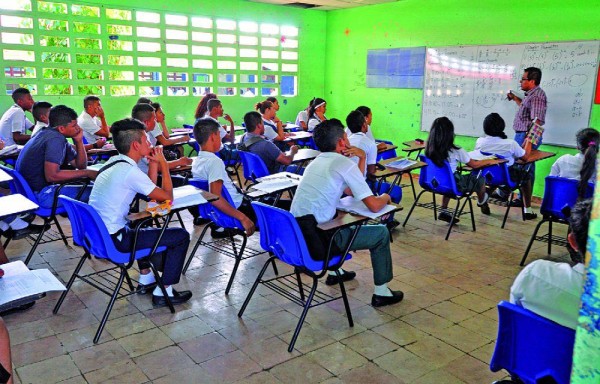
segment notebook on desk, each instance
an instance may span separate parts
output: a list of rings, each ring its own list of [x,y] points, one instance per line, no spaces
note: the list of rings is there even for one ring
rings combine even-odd
[[[400,169],[408,168],[409,167],[417,163],[417,161],[412,160],[408,159],[404,158],[406,159],[402,159],[398,160],[385,164],[386,166],[395,168]]]
[[[397,209],[397,207],[393,205],[387,205],[381,210],[377,212],[373,212],[369,210],[367,206],[361,200],[357,200],[351,196],[347,196],[339,201],[336,207],[339,210],[353,214],[357,214],[363,216],[373,219],[375,219]]]

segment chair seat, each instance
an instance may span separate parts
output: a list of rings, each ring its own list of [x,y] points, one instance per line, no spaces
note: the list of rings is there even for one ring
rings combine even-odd
[[[290,264],[294,266],[306,268],[310,270],[315,271],[323,269],[323,261],[317,260],[307,260],[302,264],[296,265]],[[340,255],[335,255],[330,258],[329,263],[326,269],[328,269],[338,264],[341,260],[342,256]],[[349,252],[344,259],[344,262],[352,258],[352,256]]]
[[[118,264],[124,264],[129,262],[130,252],[123,253],[119,251],[112,253],[110,259],[106,257],[101,256],[91,252],[90,253],[99,259],[105,259]],[[152,250],[151,248],[146,248],[148,249],[143,249],[136,251],[135,258],[137,260],[149,256]],[[156,251],[156,253],[166,252],[167,248],[166,246],[159,246]]]

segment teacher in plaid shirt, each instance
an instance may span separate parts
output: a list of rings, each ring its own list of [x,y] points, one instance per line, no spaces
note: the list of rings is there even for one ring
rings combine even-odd
[[[525,97],[522,99],[510,92],[507,95],[508,100],[514,100],[519,107],[513,123],[513,128],[515,131],[515,136],[514,140],[523,146],[529,128],[535,118],[535,123],[541,126],[545,124],[545,118],[547,107],[547,100],[545,92],[539,86],[541,81],[542,73],[540,69],[535,67],[529,67],[525,69],[520,82],[520,87],[525,93]],[[535,175],[535,165],[533,164],[531,168],[531,183],[532,187],[527,189],[529,190],[528,196],[523,196],[523,202],[519,199],[514,200],[512,205],[523,206],[525,219],[529,220],[537,218],[537,214],[533,213],[530,206],[531,197]],[[542,137],[539,141],[532,149],[536,149],[542,144]]]

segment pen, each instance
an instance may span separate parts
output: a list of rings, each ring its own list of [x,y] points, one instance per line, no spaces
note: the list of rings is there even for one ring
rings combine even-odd
[[[297,176],[291,176],[293,175],[286,174],[286,177],[291,179],[298,180],[299,182],[300,178],[299,176],[295,177]]]

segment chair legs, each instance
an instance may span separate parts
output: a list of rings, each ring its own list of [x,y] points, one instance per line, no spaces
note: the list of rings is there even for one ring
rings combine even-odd
[[[419,193],[412,206],[411,207],[410,211],[409,211],[407,216],[403,224],[403,227],[405,227],[414,209],[417,205],[419,200],[425,191],[424,190]]]
[[[244,233],[242,244],[238,253],[236,250],[235,241],[232,234],[229,235],[233,250],[235,254],[235,262],[234,267],[227,285],[225,292],[226,295],[228,295],[230,290],[242,257],[247,241],[247,237]]]
[[[271,256],[265,263],[262,268],[248,294],[243,304],[238,313],[238,317],[240,317],[241,318],[254,293],[260,282],[261,282],[262,278],[268,267],[271,262],[275,263],[275,257]]]
[[[38,235],[27,256],[24,262],[26,266],[28,264],[33,256],[37,247],[41,241],[45,232],[46,232],[44,228]],[[45,227],[49,221],[48,219],[45,219],[43,224],[45,229]]]
[[[94,344],[97,344],[100,338],[109,316],[111,312],[115,302],[124,280],[126,272],[124,268],[121,267],[121,272],[116,286],[110,299],[99,326],[93,340]]]
[[[55,216],[52,218],[58,230],[65,245],[65,246],[69,247],[66,236],[65,235],[59,222],[58,221],[56,216]],[[46,220],[45,223],[43,224],[46,224]]]
[[[310,292],[306,301],[305,302],[304,308],[301,315],[288,348],[288,352],[292,352],[296,341],[298,337],[307,314],[314,296],[318,283],[318,279],[315,277],[313,277],[313,283]]]
[[[71,288],[83,265],[86,260],[91,256],[86,252],[81,258],[76,268],[70,278],[67,284],[66,289],[61,295],[55,306],[53,310],[53,314],[57,314],[63,302]]]
[[[182,271],[182,274],[185,275],[198,248],[210,225],[206,225],[200,235],[188,259]]]
[[[524,264],[529,252],[540,228],[543,223],[547,221],[544,217],[538,224],[537,224],[528,244],[528,245],[522,259],[520,263],[520,266],[524,266]]]
[[[349,326],[353,328],[353,320],[349,304],[346,293],[345,288],[343,281],[339,272],[339,270],[335,270],[336,274],[338,278],[338,281],[342,295],[342,297],[346,312],[348,318]]]

